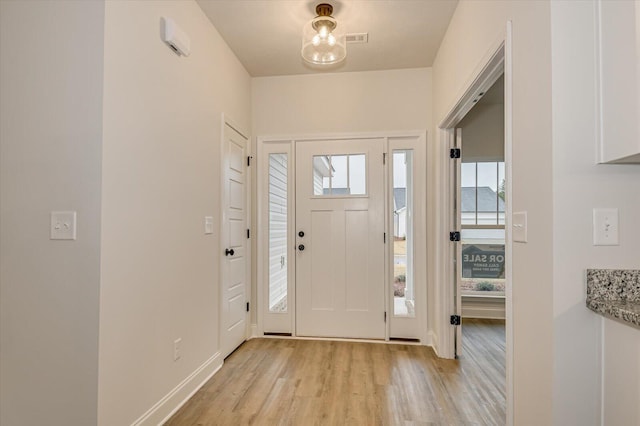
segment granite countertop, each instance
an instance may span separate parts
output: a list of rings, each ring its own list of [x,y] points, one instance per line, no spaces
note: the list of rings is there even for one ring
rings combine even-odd
[[[612,318],[640,328],[640,270],[627,270],[591,269],[587,271],[587,295],[586,304],[589,309],[606,317]]]

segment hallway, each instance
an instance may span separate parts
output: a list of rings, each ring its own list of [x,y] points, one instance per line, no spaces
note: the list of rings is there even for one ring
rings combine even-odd
[[[373,425],[403,425],[409,422],[449,425],[468,424],[503,425],[505,417],[505,360],[504,322],[491,320],[465,320],[463,324],[464,342],[463,357],[458,361],[438,359],[430,348],[424,346],[282,339],[250,339],[226,359],[223,366],[166,425],[215,425],[272,424]]]

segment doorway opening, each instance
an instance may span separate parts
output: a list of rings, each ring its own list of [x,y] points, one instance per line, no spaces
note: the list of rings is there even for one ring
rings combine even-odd
[[[438,354],[446,358],[454,358],[464,350],[463,327],[462,278],[463,274],[462,232],[469,242],[473,243],[473,232],[496,233],[494,241],[481,240],[475,243],[495,243],[500,246],[504,237],[504,295],[505,329],[505,370],[506,424],[513,424],[513,378],[512,373],[513,339],[511,286],[512,282],[511,259],[512,248],[511,237],[511,199],[512,189],[511,180],[512,124],[511,23],[508,22],[503,37],[488,51],[463,94],[439,125],[439,141],[438,148],[442,154],[441,183],[439,187],[441,204],[438,223],[442,224],[443,239],[434,241],[436,248],[441,254],[437,260],[438,268],[435,275],[439,278],[438,291],[438,304],[443,310],[438,317]],[[504,79],[504,125],[503,129],[504,165],[504,183],[500,189],[501,162],[491,158],[496,175],[496,184],[492,184],[497,197],[494,212],[496,224],[484,224],[497,229],[482,229],[484,225],[478,225],[478,219],[482,222],[484,218],[475,202],[467,214],[473,216],[474,224],[468,224],[467,229],[462,226],[462,149],[464,132],[456,130],[465,117],[500,78]],[[491,282],[482,284],[475,291],[486,291],[479,288],[498,288],[497,282]],[[466,167],[477,172],[479,160],[473,160]],[[466,189],[477,197],[477,192],[484,191],[491,195],[486,189]],[[503,207],[498,194],[502,188],[504,192]],[[491,247],[476,247],[468,250],[475,251]],[[502,266],[493,264],[494,272]],[[471,252],[466,260],[474,260]],[[487,293],[483,300],[490,300]],[[494,256],[502,255],[500,250]],[[492,165],[482,165],[484,169]]]

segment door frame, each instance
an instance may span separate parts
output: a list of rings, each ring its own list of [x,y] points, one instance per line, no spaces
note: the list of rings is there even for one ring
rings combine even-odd
[[[411,130],[406,131],[311,134],[294,135],[258,136],[257,140],[258,165],[257,176],[258,182],[265,172],[265,146],[269,144],[290,144],[289,152],[291,156],[291,171],[293,178],[291,188],[292,205],[295,206],[295,168],[296,142],[332,140],[375,139],[385,139],[384,152],[388,154],[389,140],[396,138],[415,138],[422,145],[420,154],[425,169],[428,165],[427,156],[427,130]],[[268,235],[265,231],[268,225],[268,211],[265,211],[265,201],[268,195],[265,190],[266,186],[258,184],[256,189],[257,211],[257,280],[256,287],[257,297],[255,330],[258,336],[265,336],[264,321],[267,300],[266,289],[268,282],[268,269],[265,264],[268,259]],[[427,328],[428,306],[427,293],[428,289],[427,278],[427,250],[425,242],[422,255],[425,262],[416,262],[416,267],[422,270],[415,275],[423,278],[422,287],[419,293],[423,299],[423,307],[418,316],[420,333],[418,337],[422,345],[432,346],[431,335]],[[391,318],[393,300],[389,297],[392,286],[392,282],[385,282],[385,309],[387,313],[387,318]],[[426,205],[421,215],[422,229],[416,230],[416,236],[422,237],[427,235],[428,215]],[[289,228],[290,232],[290,244],[295,244],[295,207],[291,211]],[[386,208],[388,195],[388,179],[389,161],[384,166],[384,200]],[[416,192],[420,191],[423,199],[427,199],[426,171],[417,175],[425,178],[419,187],[416,187]],[[291,337],[298,337],[296,333],[295,299],[291,307]],[[390,256],[389,244],[385,244],[385,276],[390,275],[388,260]],[[390,321],[386,321],[385,330],[385,341],[389,341]],[[385,231],[389,226],[389,213],[385,207]],[[295,298],[295,270],[292,276],[293,296]],[[325,340],[354,340],[346,339],[328,338]],[[289,262],[290,267],[295,267],[295,262]],[[366,341],[366,339],[357,339],[357,341]]]
[[[436,275],[437,330],[438,344],[436,348],[438,355],[444,358],[455,358],[456,327],[450,325],[449,316],[455,312],[456,306],[455,287],[451,284],[456,282],[456,271],[453,263],[454,255],[448,233],[452,231],[454,191],[452,175],[454,166],[449,157],[449,148],[455,145],[455,127],[474,105],[477,100],[478,93],[486,91],[503,73],[505,84],[505,192],[507,200],[513,200],[512,181],[512,152],[513,148],[512,131],[513,90],[512,83],[512,23],[508,20],[503,33],[485,55],[477,68],[473,70],[464,91],[441,121],[437,128],[438,140],[436,147],[439,166],[436,172],[440,183],[436,189],[436,198],[440,207],[437,211],[436,228],[439,234],[435,241]],[[506,287],[505,291],[506,329],[506,425],[513,425],[513,315],[512,292],[512,232],[511,228],[512,202],[507,202],[505,214],[505,247]]]
[[[223,336],[222,336],[224,327],[223,316],[224,306],[225,301],[224,294],[223,275],[224,269],[222,266],[224,252],[226,248],[225,241],[222,237],[225,228],[224,215],[224,194],[225,134],[225,126],[229,126],[241,135],[247,139],[247,147],[246,156],[252,157],[251,150],[251,138],[248,133],[225,113],[221,113],[220,128],[220,156],[218,164],[220,181],[219,186],[220,191],[219,195],[220,211],[218,225],[219,233],[219,278],[218,295],[219,299],[218,326],[218,337],[217,341],[218,349],[222,351]],[[251,240],[248,238],[246,247],[245,278],[245,302],[250,303],[252,294],[252,280],[251,276],[252,254],[252,247]],[[252,185],[252,180],[251,167],[246,168],[246,184],[245,204],[246,225],[249,230],[252,222],[252,207],[251,203]],[[250,335],[250,324],[251,312],[250,310],[245,313],[245,341]]]

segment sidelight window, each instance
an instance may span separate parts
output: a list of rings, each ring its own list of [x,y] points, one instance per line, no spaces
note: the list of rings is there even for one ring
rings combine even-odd
[[[392,213],[393,221],[393,276],[394,316],[415,317],[415,291],[414,287],[413,250],[414,243],[413,236],[413,150],[393,150],[393,162],[392,166],[393,172],[393,209]]]
[[[278,153],[269,155],[269,243],[269,291],[268,300],[269,311],[285,313],[288,309],[287,302],[287,226],[288,222],[287,211],[288,195],[287,190],[288,186],[287,153]]]

